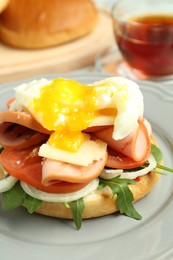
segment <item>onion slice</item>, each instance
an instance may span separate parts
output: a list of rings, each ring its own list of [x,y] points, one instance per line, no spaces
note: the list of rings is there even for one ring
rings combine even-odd
[[[82,189],[75,192],[62,194],[55,194],[44,192],[33,187],[29,185],[24,182],[20,182],[22,187],[26,193],[35,198],[38,199],[49,202],[68,202],[76,200],[81,198],[87,195],[93,191],[97,189],[99,183],[99,179],[97,178],[92,181],[86,186]]]
[[[156,161],[153,155],[151,153],[150,156],[148,160],[148,166],[146,166],[146,167],[136,171],[124,171],[121,169],[105,169],[100,175],[101,178],[106,179],[110,179],[114,178],[118,176],[120,176],[120,178],[133,179],[138,178],[136,177],[142,176],[148,173],[154,169],[157,165]]]
[[[18,180],[18,179],[12,176],[9,176],[1,180],[0,181],[0,192],[5,192],[11,189],[15,184]]]

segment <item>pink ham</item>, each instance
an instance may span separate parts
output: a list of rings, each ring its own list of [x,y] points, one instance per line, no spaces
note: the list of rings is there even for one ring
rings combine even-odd
[[[107,153],[106,156],[100,160],[98,161],[94,161],[93,163],[86,167],[87,166],[81,166],[68,163],[50,159],[45,159],[43,163],[42,174],[42,184],[46,186],[54,184],[60,181],[64,181],[74,183],[87,183],[99,176],[105,165],[107,158]]]
[[[8,122],[11,123],[15,123],[26,127],[41,133],[50,134],[50,131],[46,129],[41,125],[29,114],[25,112],[21,112],[15,111],[5,110],[7,111],[1,111],[0,114],[0,123]]]
[[[8,111],[4,111],[0,112],[0,144],[4,147],[11,147],[19,149],[26,148],[33,145],[40,143],[47,140],[48,139],[48,135],[46,134],[50,134],[50,131],[49,131],[40,125],[36,120],[32,118],[30,114],[23,112],[14,111],[6,110]]]
[[[142,119],[141,121],[140,119],[138,128],[131,132],[128,136],[121,140],[114,140],[112,137],[113,130],[113,126],[110,127],[99,131],[94,133],[95,136],[100,139],[104,141],[108,144],[109,147],[118,152],[127,156],[135,161],[142,161],[145,157],[146,159],[146,155],[149,156],[150,148],[150,138],[148,134],[148,132],[145,125],[144,124]]]
[[[0,124],[0,144],[4,147],[9,147],[18,149],[27,148],[33,145],[35,145],[47,140],[48,138],[46,134],[35,132],[35,131],[24,126],[12,123],[6,122]]]

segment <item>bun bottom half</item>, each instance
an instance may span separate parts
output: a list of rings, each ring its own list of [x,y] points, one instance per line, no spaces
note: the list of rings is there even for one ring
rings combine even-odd
[[[101,190],[97,190],[86,196],[84,199],[85,206],[82,217],[83,219],[99,217],[111,214],[115,212],[119,211],[118,207],[116,204],[116,200],[117,196],[112,197],[112,193],[108,187],[106,187]],[[156,173],[152,172],[148,174],[138,178],[138,180],[135,185],[129,185],[129,187],[133,194],[134,198],[134,202],[135,202],[146,196],[154,187],[155,185],[158,181],[160,177],[160,175]],[[73,219],[72,213],[70,208],[65,207],[64,203],[44,202],[43,202],[40,207],[36,212],[37,213],[44,215],[58,218],[69,219]]]

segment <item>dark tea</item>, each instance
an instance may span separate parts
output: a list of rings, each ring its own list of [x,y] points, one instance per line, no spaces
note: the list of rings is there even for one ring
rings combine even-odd
[[[144,16],[131,18],[128,22],[122,22],[120,25],[115,22],[115,34],[117,43],[120,50],[124,57],[127,62],[132,68],[142,72],[147,75],[156,76],[164,76],[168,75],[173,74],[173,16],[161,15],[146,15]]]

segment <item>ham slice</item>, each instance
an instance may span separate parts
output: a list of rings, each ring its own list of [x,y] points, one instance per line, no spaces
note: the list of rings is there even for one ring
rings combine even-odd
[[[105,165],[107,158],[107,153],[103,158],[97,161],[95,161],[88,166],[82,166],[68,163],[50,159],[46,159],[43,161],[42,174],[42,183],[46,186],[54,184],[60,181],[64,181],[74,183],[86,183],[91,181],[97,177],[99,176]]]
[[[4,147],[9,147],[18,149],[27,148],[31,146],[35,145],[47,140],[48,138],[49,137],[45,134],[37,132],[24,126],[12,123],[6,122],[0,124],[0,144]]]
[[[41,126],[36,120],[32,118],[30,114],[23,112],[14,111],[6,110],[8,111],[4,111],[0,112],[0,144],[4,147],[11,147],[19,149],[26,148],[33,145],[40,143],[47,140],[48,138],[49,131]]]
[[[46,129],[41,125],[29,114],[25,112],[21,112],[17,111],[5,110],[7,111],[1,111],[0,114],[0,123],[8,122],[9,123],[15,123],[26,127],[41,133],[50,134],[50,131]]]
[[[112,138],[113,130],[113,126],[110,127],[99,131],[94,133],[95,136],[108,144],[108,148],[109,147],[118,152],[127,156],[135,161],[142,161],[145,157],[146,159],[146,155],[149,156],[150,150],[150,138],[148,134],[148,132],[144,123],[143,120],[139,120],[139,124],[137,128],[126,137],[120,140],[115,140]]]

